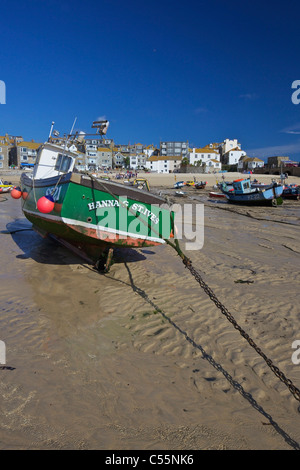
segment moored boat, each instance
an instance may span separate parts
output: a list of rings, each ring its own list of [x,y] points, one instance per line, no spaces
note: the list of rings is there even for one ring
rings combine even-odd
[[[176,182],[174,185],[174,188],[177,189],[181,188],[187,184],[183,181],[178,181],[180,182]]]
[[[6,193],[10,192],[13,188],[13,185],[10,183],[6,181],[2,181],[0,178],[0,194],[2,193]]]
[[[215,198],[226,199],[226,195],[225,194],[212,191],[212,192],[209,193],[209,197],[211,198]]]
[[[274,182],[270,185],[264,187],[256,188],[252,188],[250,178],[241,178],[233,181],[232,185],[228,186],[224,183],[222,184],[221,189],[227,200],[231,203],[251,205],[271,205],[275,206],[283,203],[282,202],[283,185]]]
[[[300,198],[300,186],[294,185],[285,185],[283,191],[282,197],[288,199],[299,200]]]
[[[43,236],[49,236],[53,237],[92,263],[97,263],[106,249],[117,247],[139,247],[161,245],[168,239],[172,237],[173,215],[168,208],[161,206],[166,204],[165,199],[150,192],[108,180],[98,179],[91,175],[75,172],[76,144],[83,138],[77,134],[68,136],[65,141],[60,144],[51,137],[51,131],[48,141],[41,146],[34,169],[33,174],[23,173],[21,179],[22,210],[26,218],[33,224],[33,228]],[[102,121],[99,125],[99,134],[104,134]]]
[[[186,195],[186,193],[180,190],[179,191],[175,191],[175,195],[181,197],[182,197]]]
[[[197,189],[203,189],[205,188],[207,183],[202,181],[200,182],[195,182],[194,186],[196,190]]]

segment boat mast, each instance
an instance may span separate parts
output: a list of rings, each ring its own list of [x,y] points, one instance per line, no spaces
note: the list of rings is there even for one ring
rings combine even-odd
[[[53,120],[52,122],[49,135],[48,140],[50,140],[51,134],[52,136],[53,127],[55,123]]]

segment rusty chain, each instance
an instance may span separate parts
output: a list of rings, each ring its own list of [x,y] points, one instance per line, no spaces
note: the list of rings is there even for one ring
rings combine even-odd
[[[190,259],[185,256],[181,251],[180,255],[183,261],[183,263],[190,272],[201,287],[214,303],[218,309],[220,309],[222,313],[229,321],[233,325],[235,329],[239,331],[242,337],[244,337],[251,347],[253,347],[260,356],[261,356],[272,371],[286,386],[292,394],[296,400],[300,402],[300,390],[295,386],[291,380],[287,378],[283,372],[275,365],[257,345],[253,340],[241,327],[236,321],[233,316],[228,310],[218,299],[212,290],[205,282],[199,272],[193,267]]]

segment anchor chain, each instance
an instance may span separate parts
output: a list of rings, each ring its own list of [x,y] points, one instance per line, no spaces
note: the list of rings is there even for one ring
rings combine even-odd
[[[193,267],[190,259],[188,258],[181,252],[180,255],[183,259],[183,263],[190,272],[201,287],[214,303],[218,309],[220,309],[222,313],[229,321],[240,334],[245,338],[251,347],[255,349],[257,353],[261,356],[272,371],[286,386],[292,394],[296,400],[300,402],[300,390],[295,386],[291,380],[287,378],[283,372],[276,366],[274,364],[272,360],[266,356],[266,355],[257,345],[254,341],[243,329],[236,321],[233,316],[228,310],[218,299],[212,290],[205,282],[199,272]]]

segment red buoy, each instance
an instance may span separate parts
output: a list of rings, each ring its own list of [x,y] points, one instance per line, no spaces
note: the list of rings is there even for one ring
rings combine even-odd
[[[11,195],[14,199],[18,199],[22,196],[22,192],[20,188],[21,187],[14,187],[10,193]]]
[[[48,213],[52,211],[54,209],[54,205],[55,205],[53,197],[51,195],[47,195],[40,198],[37,202],[37,208],[40,212],[44,213]]]

